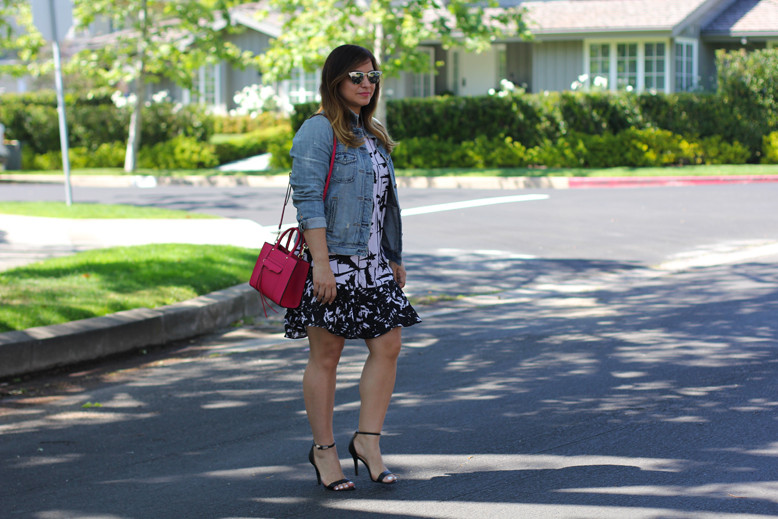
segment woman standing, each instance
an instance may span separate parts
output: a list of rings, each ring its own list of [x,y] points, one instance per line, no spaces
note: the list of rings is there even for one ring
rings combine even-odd
[[[293,163],[291,181],[298,222],[307,242],[312,265],[300,306],[287,311],[285,322],[286,337],[294,338],[309,337],[310,353],[303,380],[304,400],[314,439],[308,458],[314,466],[318,482],[330,491],[354,490],[354,483],[344,476],[335,447],[333,421],[336,371],[346,339],[364,339],[368,349],[359,387],[361,402],[358,427],[348,447],[358,475],[358,462],[362,461],[374,482],[393,484],[398,478],[384,466],[379,443],[380,435],[394,386],[397,361],[401,346],[401,329],[421,321],[403,293],[406,275],[402,262],[401,223],[393,165],[389,155],[394,145],[386,130],[373,117],[380,92],[381,71],[375,58],[367,49],[353,45],[343,45],[333,50],[324,64],[320,88],[321,106],[319,113],[307,120],[295,135],[291,152]],[[330,182],[323,200],[332,153],[334,160]]]

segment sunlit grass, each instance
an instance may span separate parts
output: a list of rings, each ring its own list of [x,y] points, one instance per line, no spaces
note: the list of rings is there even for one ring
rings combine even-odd
[[[182,211],[171,210],[160,208],[118,204],[106,204],[74,203],[68,206],[63,202],[0,202],[0,214],[7,214],[31,216],[80,219],[95,218],[118,219],[189,219],[218,218],[218,216]]]
[[[256,250],[229,246],[174,244],[156,244],[140,246],[99,249],[47,260],[37,263],[0,272],[0,332],[61,323],[138,308],[153,308],[182,301],[248,281],[258,253]]]

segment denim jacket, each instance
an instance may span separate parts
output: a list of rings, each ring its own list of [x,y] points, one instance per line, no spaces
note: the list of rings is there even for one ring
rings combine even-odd
[[[334,132],[327,118],[318,114],[306,120],[294,137],[291,152],[293,163],[290,181],[293,191],[292,199],[297,211],[297,218],[301,231],[325,227],[329,254],[367,256],[374,200],[373,191],[374,178],[372,161],[369,152],[364,144],[358,148],[350,148],[341,142],[337,143],[332,175],[325,201],[322,197],[332,153]],[[388,194],[383,230],[382,247],[387,259],[402,264],[402,230],[395,175],[391,158],[380,141],[376,141],[378,151],[387,162],[391,177],[391,188]],[[364,129],[356,127],[357,119],[355,115],[353,131],[357,137],[365,136]]]

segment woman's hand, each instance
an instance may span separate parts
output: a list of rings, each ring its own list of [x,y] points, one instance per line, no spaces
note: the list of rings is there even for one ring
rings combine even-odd
[[[394,278],[400,288],[404,288],[406,281],[406,271],[403,265],[390,261],[389,264],[392,270]]]
[[[312,257],[313,270],[312,274],[314,298],[321,303],[326,305],[333,302],[337,294],[335,278],[330,266],[328,249],[326,241],[326,230],[323,228],[317,228],[304,231],[304,236]]]
[[[313,263],[313,290],[316,300],[325,305],[332,303],[336,299],[337,292],[334,274],[331,269],[329,262],[322,263]]]

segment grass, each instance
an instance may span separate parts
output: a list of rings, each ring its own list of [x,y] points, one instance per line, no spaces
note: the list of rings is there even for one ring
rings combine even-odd
[[[57,258],[0,272],[0,333],[106,315],[124,310],[139,308],[153,308],[182,301],[241,283],[249,280],[258,252],[252,249],[228,246],[173,244],[157,244],[140,246],[107,248],[83,252],[70,256]]]
[[[16,215],[61,218],[86,219],[97,218],[126,219],[206,219],[219,218],[218,216],[157,208],[118,204],[106,204],[74,203],[69,207],[63,202],[10,202],[0,202],[0,214],[11,214]]]
[[[488,168],[484,169],[462,168],[409,169],[397,169],[397,175],[407,177],[476,176],[519,177],[574,177],[655,176],[773,175],[778,175],[778,164],[746,164],[742,165],[701,165],[677,167],[651,168],[632,168],[624,167],[591,169],[583,168]],[[71,172],[75,175],[142,175],[179,177],[184,176],[225,176],[236,174],[215,169],[183,170],[162,170],[140,169],[133,173],[126,173],[122,168],[96,168],[92,169],[76,169]],[[242,176],[271,176],[288,174],[288,169],[277,168],[264,171],[236,173]],[[14,171],[13,174],[62,174],[62,171]]]

